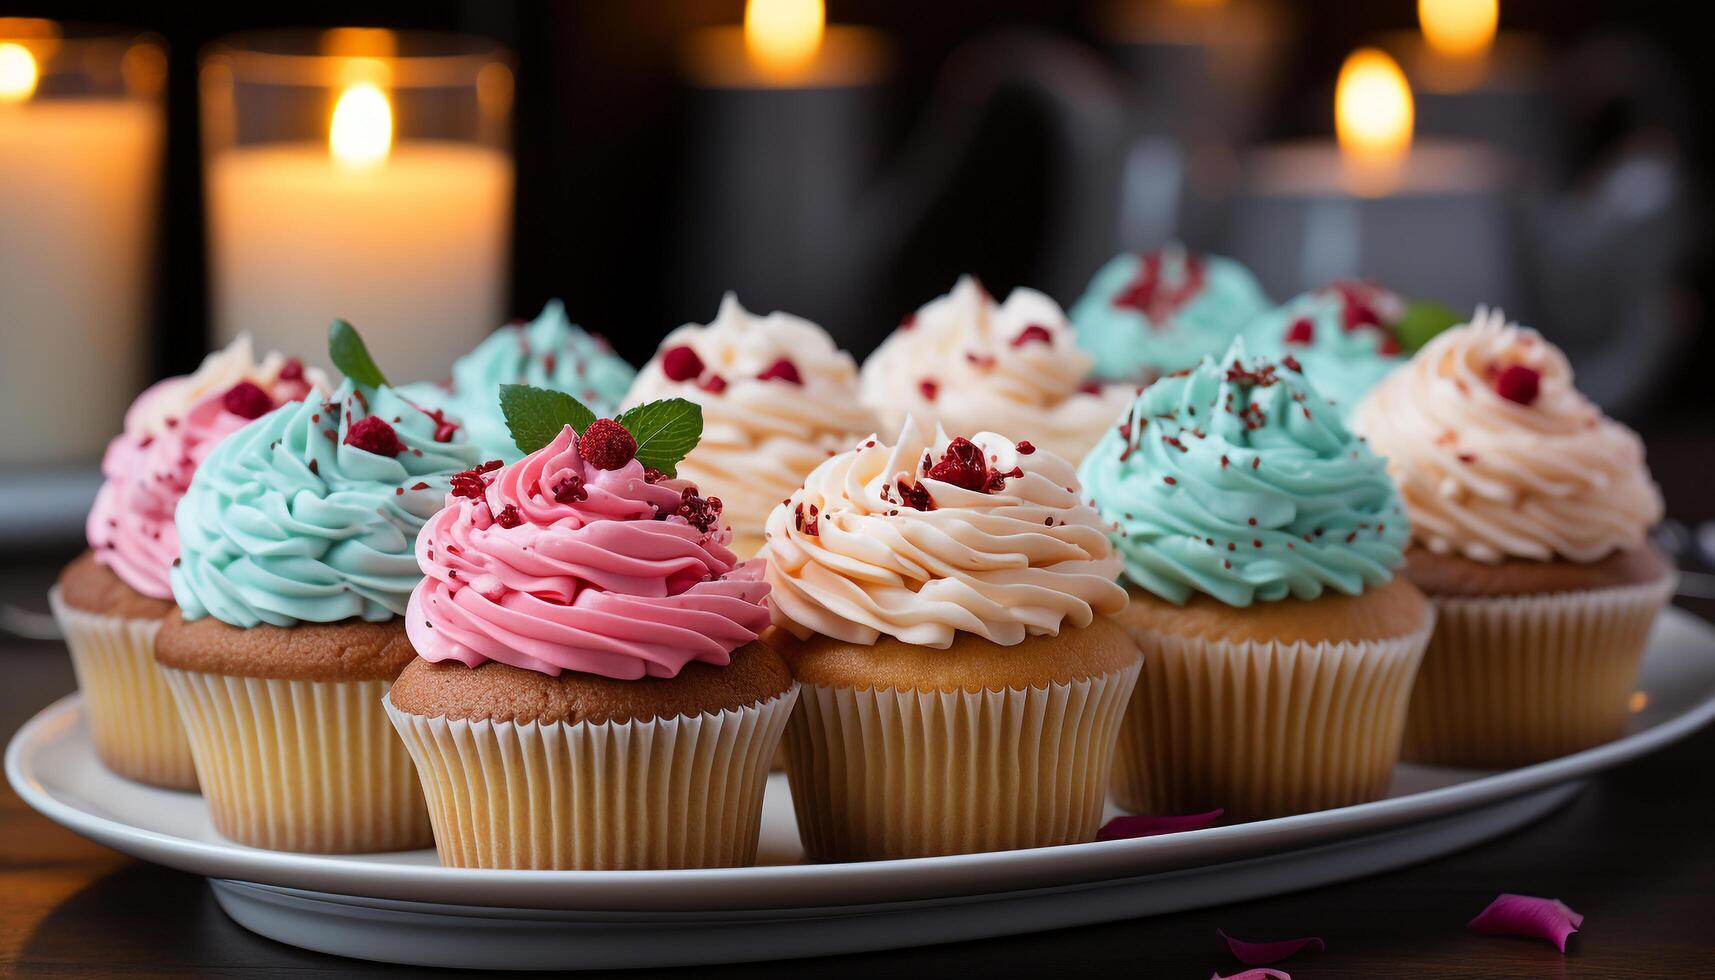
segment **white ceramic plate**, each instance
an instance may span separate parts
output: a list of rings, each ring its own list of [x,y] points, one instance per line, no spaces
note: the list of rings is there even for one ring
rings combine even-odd
[[[1401,765],[1387,799],[1347,808],[1160,837],[996,853],[842,865],[804,865],[783,776],[774,776],[766,799],[759,867],[718,870],[619,872],[530,872],[440,868],[432,851],[356,856],[303,855],[243,848],[215,835],[200,796],[143,787],[108,773],[93,757],[77,695],[56,702],[20,730],[6,751],[9,782],[29,805],[80,834],[134,856],[212,878],[221,905],[244,925],[282,941],[346,955],[424,965],[586,968],[720,962],[889,948],[1067,926],[1191,908],[1309,887],[1411,863],[1474,844],[1532,821],[1573,797],[1580,778],[1680,739],[1715,718],[1715,628],[1672,608],[1656,624],[1638,683],[1645,700],[1624,739],[1574,755],[1504,772]]]

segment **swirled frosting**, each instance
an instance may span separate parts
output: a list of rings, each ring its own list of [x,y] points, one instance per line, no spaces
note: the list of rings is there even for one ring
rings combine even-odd
[[[1406,360],[1394,328],[1405,313],[1405,300],[1391,291],[1367,282],[1343,281],[1300,295],[1252,320],[1243,333],[1246,347],[1252,354],[1278,359],[1290,354],[1302,364],[1302,372],[1314,388],[1334,404],[1343,419],[1349,421],[1356,404],[1375,384]]]
[[[1136,392],[1132,386],[1088,384],[1093,359],[1076,345],[1064,313],[1052,299],[1032,289],[1015,289],[1003,303],[997,303],[973,276],[964,276],[949,294],[931,301],[906,321],[866,360],[861,373],[863,398],[882,422],[885,431],[898,431],[908,416],[956,432],[993,431],[1014,439],[1026,439],[1072,462],[1083,456]]]
[[[498,392],[502,384],[523,384],[570,393],[600,415],[609,415],[621,401],[637,372],[603,340],[593,336],[571,322],[560,299],[549,302],[534,321],[504,325],[453,364],[450,390],[440,385],[420,383],[402,387],[401,392],[413,402],[431,409],[439,409],[459,420],[468,431],[468,438],[485,457],[513,461],[522,457],[499,407]]]
[[[473,666],[492,660],[556,676],[567,669],[621,679],[675,676],[691,661],[725,665],[734,650],[755,639],[769,623],[761,560],[738,564],[723,542],[730,536],[685,480],[648,481],[643,465],[634,459],[615,470],[598,469],[579,456],[577,435],[568,425],[553,442],[489,477],[474,473],[462,478],[417,541],[416,558],[425,576],[412,595],[406,629],[418,654],[430,661],[454,660]]]
[[[257,361],[248,335],[240,336],[224,349],[209,354],[194,373],[162,380],[144,391],[127,411],[123,431],[108,444],[102,463],[104,479],[86,523],[86,535],[96,560],[112,569],[124,583],[142,595],[170,600],[169,570],[180,549],[173,519],[176,505],[189,486],[196,467],[222,439],[250,422],[262,406],[304,398],[316,386],[326,386],[320,373],[273,351]],[[230,408],[226,395],[244,381],[256,386],[261,397],[254,403],[235,398]]]
[[[1357,408],[1355,426],[1388,461],[1402,491],[1418,542],[1433,551],[1493,564],[1505,558],[1594,562],[1614,552],[1639,547],[1663,513],[1663,500],[1645,465],[1643,443],[1631,429],[1611,420],[1574,388],[1571,368],[1564,355],[1535,331],[1506,322],[1501,312],[1479,308],[1470,323],[1438,335],[1401,369],[1383,380]]]
[[[1242,341],[1235,341],[1223,359],[1205,358],[1197,368],[1167,376],[1148,387],[1080,467],[1086,489],[1102,516],[1117,525],[1115,544],[1124,559],[1126,577],[1137,586],[1178,605],[1199,591],[1235,607],[1287,598],[1314,599],[1328,589],[1352,595],[1389,582],[1410,536],[1406,515],[1383,462],[1345,428],[1329,404],[1307,384],[1290,359],[1281,363],[1246,356]]]
[[[1246,324],[1269,308],[1270,301],[1251,272],[1235,260],[1192,252],[1176,245],[1148,252],[1118,255],[1100,269],[1070,311],[1079,344],[1094,356],[1096,375],[1105,379],[1147,384],[1160,374],[1194,367],[1203,356],[1220,355]]]
[[[724,502],[723,514],[737,532],[759,537],[770,509],[799,485],[816,465],[875,430],[875,420],[859,401],[856,364],[818,325],[781,311],[762,316],[749,313],[730,292],[724,297],[715,320],[706,325],[687,324],[669,333],[624,400],[626,407],[676,396],[701,404],[704,424],[701,442],[678,466],[678,474]]]
[[[170,574],[173,595],[187,620],[210,616],[238,627],[336,621],[354,617],[379,622],[404,613],[412,589],[421,578],[412,550],[418,531],[439,508],[452,475],[475,464],[476,449],[388,387],[364,388],[347,379],[327,402],[314,398],[281,406],[221,442],[199,466],[175,512],[182,555]],[[392,437],[376,439],[380,452],[352,444],[388,431]]]
[[[873,644],[883,633],[914,644],[945,649],[960,630],[1003,645],[1018,644],[1028,635],[1057,634],[1064,626],[1081,627],[1125,607],[1126,594],[1114,583],[1121,567],[1096,513],[1080,501],[1073,467],[1055,454],[987,432],[953,440],[943,432],[928,440],[913,420],[907,419],[894,446],[872,439],[819,465],[801,488],[771,513],[767,524],[768,566],[776,623],[801,638],[817,633],[854,643]]]

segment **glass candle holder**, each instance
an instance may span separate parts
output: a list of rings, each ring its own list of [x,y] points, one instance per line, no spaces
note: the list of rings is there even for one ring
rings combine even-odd
[[[166,63],[161,45],[132,31],[21,18],[0,18],[0,418],[29,420],[11,427],[0,445],[0,470],[97,460],[143,378],[150,277],[164,128],[161,100]]]
[[[327,31],[268,31],[229,36],[204,50],[200,76],[214,318],[221,343],[247,331],[261,347],[284,350],[325,366],[325,331],[334,318],[348,319],[360,330],[382,368],[394,382],[444,379],[452,361],[502,321],[514,187],[510,126],[513,80],[510,54],[491,41],[458,35],[338,27]]]

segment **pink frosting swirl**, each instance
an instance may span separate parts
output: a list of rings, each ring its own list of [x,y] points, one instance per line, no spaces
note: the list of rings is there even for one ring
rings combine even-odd
[[[130,588],[151,598],[172,599],[168,573],[180,550],[174,520],[176,505],[187,490],[196,467],[221,440],[249,423],[265,407],[301,399],[322,380],[320,374],[273,352],[257,363],[247,337],[241,337],[226,349],[211,354],[194,374],[164,379],[144,391],[127,411],[122,433],[109,443],[101,465],[105,479],[86,522],[86,537],[97,561],[111,568]],[[246,382],[259,387],[272,403],[234,401],[244,415],[228,408],[226,395],[235,385]]]
[[[616,470],[597,469],[579,455],[577,434],[568,426],[550,444],[491,475],[472,473],[457,478],[445,508],[431,518],[417,538],[416,557],[426,577],[412,593],[406,617],[409,638],[423,659],[477,665],[491,660],[556,676],[566,669],[618,679],[676,676],[692,660],[725,666],[734,650],[755,639],[769,622],[762,561],[740,563],[726,546],[732,531],[715,520],[689,483],[672,479],[651,483],[635,458]]]

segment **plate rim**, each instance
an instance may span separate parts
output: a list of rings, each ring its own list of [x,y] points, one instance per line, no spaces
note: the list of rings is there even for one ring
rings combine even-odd
[[[1715,719],[1714,689],[1704,699],[1657,725],[1581,752],[1416,793],[1341,808],[1163,836],[983,853],[867,862],[757,866],[739,868],[618,871],[552,871],[475,869],[381,863],[354,858],[272,851],[174,836],[79,808],[56,797],[25,765],[25,757],[81,718],[82,696],[74,691],[39,711],[9,740],[3,760],[8,781],[28,806],[76,833],[133,856],[202,875],[366,897],[432,902],[434,894],[457,894],[459,903],[496,907],[715,910],[771,907],[796,908],[827,903],[817,895],[834,888],[857,904],[877,896],[933,899],[981,890],[1030,888],[1051,882],[1094,882],[1168,870],[1141,866],[1176,852],[1237,845],[1235,854],[1260,854],[1403,826],[1545,788],[1617,765],[1682,739]],[[1685,610],[1667,607],[1661,617],[1700,639],[1697,655],[1715,660],[1715,627]]]

